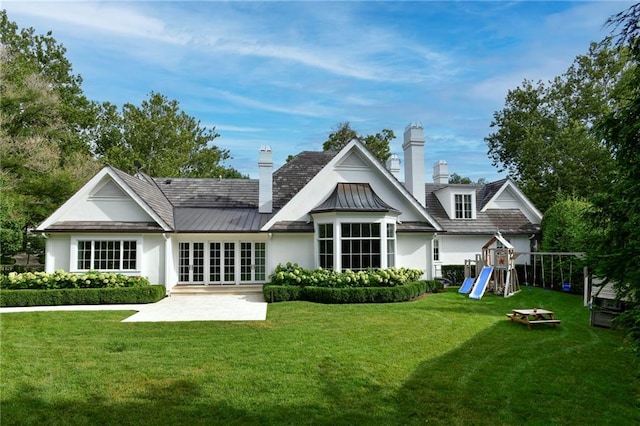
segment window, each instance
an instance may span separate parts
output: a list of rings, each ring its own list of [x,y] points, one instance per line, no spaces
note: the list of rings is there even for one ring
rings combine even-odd
[[[318,224],[318,242],[319,264],[320,267],[326,269],[333,269],[334,265],[333,231],[333,223],[328,224]]]
[[[439,241],[438,239],[434,239],[433,242],[433,260],[435,261],[439,261],[440,259],[439,252],[440,250],[439,245]]]
[[[77,270],[137,270],[137,242],[134,240],[77,240]]]
[[[472,219],[472,205],[471,194],[455,194],[455,219]]]
[[[377,268],[381,267],[381,246],[380,223],[343,223],[341,226],[341,253],[342,269],[363,270],[370,268]]]
[[[396,244],[395,235],[395,224],[386,224],[387,232],[387,267],[395,267],[395,248]]]

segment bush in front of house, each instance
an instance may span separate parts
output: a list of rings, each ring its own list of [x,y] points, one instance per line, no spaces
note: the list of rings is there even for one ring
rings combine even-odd
[[[165,298],[166,290],[163,285],[145,285],[147,286],[96,288],[69,288],[45,290],[22,289],[16,290],[10,290],[4,289],[0,290],[0,307],[8,307],[45,306],[72,305],[122,304],[153,303]]]
[[[11,273],[6,276],[0,276],[0,288],[16,290],[21,289],[43,290],[62,289],[93,288],[117,288],[140,287],[149,286],[150,282],[144,277],[131,276],[115,273],[103,273],[92,271],[81,274],[71,273],[60,270],[53,273],[37,272]]]
[[[353,271],[349,270],[342,272],[319,268],[315,270],[305,269],[294,263],[288,263],[284,265],[278,265],[270,278],[271,282],[263,287],[263,293],[266,301],[271,302],[301,300],[325,303],[379,303],[405,301],[412,299],[428,291],[435,291],[442,288],[442,283],[435,281],[417,281],[423,272],[417,269],[402,268],[372,269],[360,271]]]
[[[264,286],[263,293],[266,301],[272,302],[292,301],[296,300],[332,304],[377,303],[388,303],[408,301],[430,291],[436,291],[442,288],[442,284],[437,281],[415,281],[404,285],[391,287],[343,287],[295,286],[285,285],[281,286],[268,284]]]
[[[335,288],[362,287],[394,287],[417,281],[424,272],[418,269],[398,268],[381,268],[356,271],[347,270],[343,272],[320,268],[313,270],[305,269],[294,263],[288,263],[284,265],[278,265],[270,277],[270,284],[276,285],[330,287]]]
[[[454,285],[459,286],[464,282],[465,276],[464,265],[442,265],[441,269],[441,273],[442,277],[447,279],[451,281]]]

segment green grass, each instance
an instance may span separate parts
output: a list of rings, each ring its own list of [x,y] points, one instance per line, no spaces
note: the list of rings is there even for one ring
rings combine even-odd
[[[477,302],[450,290],[411,302],[379,305],[323,305],[297,301],[269,305],[267,322],[121,323],[131,312],[48,312],[1,314],[1,424],[122,424],[225,424],[407,425],[429,423],[455,425],[640,424],[640,386],[638,362],[624,347],[619,331],[589,327],[589,313],[578,296],[528,288],[508,299],[490,295]],[[508,320],[504,314],[515,308],[550,308],[563,323],[556,328],[541,324],[531,330]]]

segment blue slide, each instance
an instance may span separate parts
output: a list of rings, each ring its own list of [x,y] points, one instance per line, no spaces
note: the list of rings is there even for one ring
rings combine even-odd
[[[483,295],[485,291],[493,271],[493,266],[485,266],[478,277],[470,294],[469,295],[470,298],[477,299],[479,300]]]
[[[471,277],[467,277],[464,281],[458,292],[462,294],[468,294],[471,290],[475,278]]]

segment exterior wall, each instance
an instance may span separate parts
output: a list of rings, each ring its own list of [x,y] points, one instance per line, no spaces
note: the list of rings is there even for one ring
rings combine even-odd
[[[462,265],[466,259],[475,259],[476,254],[482,254],[482,248],[494,235],[439,235],[440,245],[440,260],[442,265]],[[503,235],[514,247],[516,252],[530,252],[529,239],[525,236],[515,236]],[[526,258],[522,256],[516,259],[516,263],[525,263]]]
[[[431,264],[431,234],[409,233],[397,233],[397,245],[396,266],[401,267],[420,269],[424,271],[423,279],[432,279]]]
[[[70,236],[62,234],[52,234],[47,237],[46,244],[45,271],[49,273],[53,273],[57,270],[61,270],[70,271]]]
[[[314,239],[314,234],[310,233],[299,234],[279,233],[273,233],[268,248],[270,260],[268,263],[268,274],[272,273],[278,264],[284,264],[288,262],[297,263],[302,267],[310,269],[314,269],[318,266],[315,258]]]
[[[76,243],[78,239],[104,240],[121,239],[135,239],[140,242],[141,246],[138,251],[140,255],[137,260],[137,270],[131,271],[114,271],[123,274],[148,277],[152,284],[165,284],[164,259],[164,239],[162,235],[150,234],[146,235],[136,234],[50,234],[47,238],[46,247],[45,272],[52,272],[62,270],[73,272],[79,272],[75,263],[77,247]]]
[[[94,199],[90,198],[80,203],[76,208],[70,209],[60,220],[69,221],[116,221],[139,222],[149,222],[153,220],[136,202],[128,198],[106,199]]]
[[[164,264],[165,254],[165,239],[160,235],[147,235],[143,237],[142,257],[141,262],[141,275],[147,277],[151,284],[161,284],[166,285]]]

